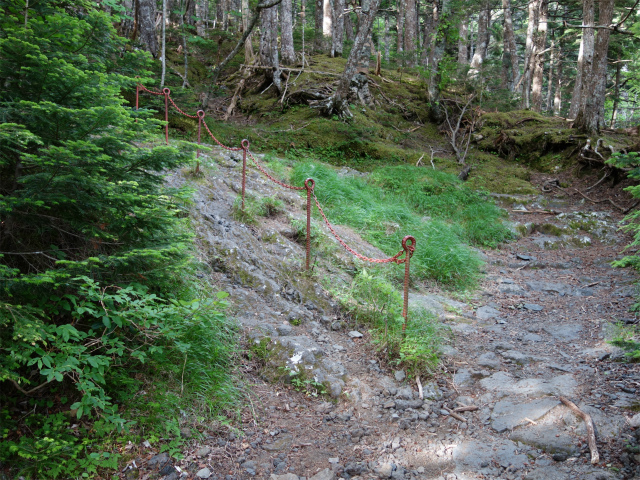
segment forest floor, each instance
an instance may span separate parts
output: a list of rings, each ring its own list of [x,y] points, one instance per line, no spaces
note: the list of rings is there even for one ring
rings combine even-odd
[[[237,367],[249,396],[240,422],[229,430],[199,424],[197,436],[185,431],[188,440],[182,461],[140,446],[137,459],[122,474],[127,478],[199,478],[220,479],[271,478],[275,480],[358,478],[585,480],[640,478],[639,429],[629,425],[639,408],[640,372],[638,365],[620,362],[620,352],[606,342],[614,335],[615,323],[636,321],[628,311],[634,301],[636,274],[630,269],[614,269],[610,265],[630,240],[617,227],[622,215],[607,202],[593,203],[565,189],[537,195],[505,195],[497,197],[525,235],[499,249],[483,251],[486,274],[478,290],[464,296],[419,284],[411,294],[411,304],[429,307],[452,331],[452,343],[443,347],[441,369],[430,379],[422,378],[423,398],[419,397],[416,380],[380,361],[364,327],[344,323],[336,304],[323,287],[328,282],[348,281],[353,260],[341,249],[330,254],[344,269],[320,260],[312,276],[303,274],[304,248],[294,240],[291,219],[304,219],[304,198],[273,183],[251,168],[246,191],[254,197],[276,196],[287,205],[287,212],[249,225],[233,220],[233,204],[240,190],[241,172],[239,157],[214,150],[204,178],[194,180],[177,173],[170,181],[176,184],[191,183],[197,190],[194,212],[200,258],[211,266],[210,282],[231,294],[231,313],[243,328],[247,348]],[[594,418],[601,462],[591,465],[584,422],[558,399],[566,396]],[[340,235],[370,256],[384,255],[347,228],[340,227]],[[296,360],[312,373],[298,385],[272,379],[287,376]],[[602,186],[589,194],[597,199],[616,194],[618,204],[631,200]],[[534,173],[531,185],[538,190],[551,176]],[[314,397],[321,381],[327,386],[327,394]],[[465,406],[478,408],[452,415],[451,410]],[[343,175],[359,174],[344,168]]]

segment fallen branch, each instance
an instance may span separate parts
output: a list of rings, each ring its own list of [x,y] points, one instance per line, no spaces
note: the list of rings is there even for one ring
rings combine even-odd
[[[423,395],[423,388],[419,376],[416,376],[416,382],[418,387],[419,395],[420,400],[423,400],[424,396]]]
[[[560,396],[558,399],[577,415],[581,417],[585,423],[588,439],[588,443],[591,455],[591,464],[595,464],[599,463],[600,459],[596,443],[595,431],[591,417],[591,416],[581,410],[571,401],[564,397]]]
[[[626,209],[615,203],[612,199],[608,198],[601,200],[594,200],[590,198],[577,189],[575,189],[579,194],[587,200],[591,202],[596,204],[606,202],[608,202],[616,208],[623,212],[625,212]]]
[[[448,412],[450,416],[462,422],[466,423],[467,421],[463,416],[459,415],[453,410],[444,405],[443,408]]]
[[[516,213],[529,214],[540,214],[557,215],[561,213],[561,212],[553,210],[518,210],[512,209],[511,211]]]
[[[458,412],[475,411],[479,410],[479,407],[477,406],[460,406],[462,407],[458,407],[453,410],[454,412]]]

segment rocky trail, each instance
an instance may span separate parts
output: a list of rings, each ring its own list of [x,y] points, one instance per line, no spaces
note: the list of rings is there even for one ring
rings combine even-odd
[[[225,152],[215,150],[205,179],[187,180],[179,174],[170,178],[176,185],[189,180],[197,189],[194,216],[201,260],[211,266],[210,280],[217,288],[230,292],[231,312],[242,327],[252,354],[239,359],[250,401],[236,430],[215,431],[204,426],[200,436],[191,437],[185,459],[178,462],[150,451],[136,463],[147,478],[175,478],[309,480],[394,478],[398,479],[469,480],[473,479],[592,480],[640,478],[640,419],[640,371],[636,365],[618,362],[621,353],[607,343],[614,321],[634,321],[628,310],[633,301],[635,274],[629,269],[614,269],[609,265],[628,241],[617,229],[618,214],[555,196],[498,196],[522,237],[501,249],[484,251],[487,272],[479,290],[468,297],[452,299],[442,292],[414,291],[410,303],[432,309],[453,331],[453,341],[443,349],[443,369],[432,379],[422,379],[423,399],[419,398],[417,380],[378,362],[365,329],[346,324],[320,282],[327,277],[335,284],[348,279],[354,259],[340,248],[328,249],[332,263],[319,259],[314,275],[304,275],[304,247],[296,239],[295,221],[304,219],[304,199],[294,192],[279,187],[251,168],[246,190],[255,197],[276,196],[287,205],[287,213],[259,219],[256,225],[245,225],[231,218],[232,205],[240,190],[241,160]],[[558,400],[561,395],[571,400],[591,416],[596,427],[600,462],[591,466],[584,421]],[[298,386],[272,381],[296,369],[306,372]],[[363,242],[355,232],[339,228],[348,242]],[[325,397],[311,395],[321,382],[329,387]],[[361,253],[381,257],[385,254],[367,245]]]

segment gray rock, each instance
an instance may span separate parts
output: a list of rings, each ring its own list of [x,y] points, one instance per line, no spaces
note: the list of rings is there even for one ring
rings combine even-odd
[[[206,446],[199,448],[195,453],[197,457],[202,457],[206,456],[211,452],[211,448],[207,446]]]
[[[526,292],[524,288],[518,285],[514,284],[499,284],[498,287],[498,291],[504,294],[513,295],[525,296]]]
[[[550,467],[545,467],[537,468],[524,476],[524,480],[570,480],[570,476],[566,473],[559,470],[555,467],[548,466]]]
[[[528,342],[539,342],[543,341],[543,337],[537,334],[533,333],[529,333],[523,336],[523,341]]]
[[[476,361],[479,366],[496,370],[501,367],[501,362],[498,356],[493,352],[488,352],[478,357]]]
[[[381,479],[390,478],[393,472],[393,466],[389,463],[385,463],[379,467],[376,471],[376,472]]]
[[[514,441],[520,442],[542,450],[551,454],[559,454],[572,455],[578,452],[576,445],[576,439],[565,431],[558,428],[554,425],[547,425],[539,424],[516,430],[511,434],[509,438]]]
[[[454,375],[453,380],[454,384],[461,386],[467,386],[473,384],[474,380],[471,373],[468,369],[458,369]]]
[[[196,473],[196,476],[199,478],[208,479],[211,475],[212,474],[210,470],[207,468],[203,468]]]
[[[632,428],[636,428],[640,427],[640,413],[639,413],[635,415],[630,419],[629,420],[629,424]]]
[[[505,372],[497,372],[492,375],[480,381],[480,385],[487,390],[498,391],[504,394],[517,394],[536,398],[551,395],[558,395],[571,396],[574,392],[577,386],[577,382],[572,375],[560,375],[547,380],[538,378],[532,378],[516,381],[512,376]]]
[[[476,317],[481,320],[487,320],[498,317],[500,313],[498,310],[489,306],[484,306],[477,309],[476,313]]]
[[[331,469],[327,468],[319,472],[310,478],[309,480],[335,480],[336,476],[334,472]]]
[[[524,305],[523,303],[523,308],[527,310],[534,311],[541,311],[545,308],[537,304],[525,303]]]
[[[363,334],[357,331],[350,331],[349,333],[348,331],[348,336],[352,338],[359,338],[363,337]]]
[[[533,355],[527,354],[514,350],[509,350],[500,353],[504,358],[512,361],[517,364],[522,365],[541,360],[540,358]]]
[[[271,474],[269,480],[299,480],[298,476],[292,473],[286,473],[288,474],[279,475]]]
[[[292,435],[288,434],[280,434],[274,442],[267,444],[263,444],[262,447],[264,450],[272,452],[275,451],[281,451],[289,448],[292,443],[293,439]]]
[[[538,291],[543,292],[549,294],[556,294],[562,296],[570,294],[572,291],[572,286],[560,283],[555,283],[543,281],[531,281],[526,283],[528,288],[534,291]]]
[[[276,330],[280,336],[287,336],[291,335],[293,329],[291,325],[287,324],[277,325]]]
[[[399,399],[395,401],[395,408],[398,410],[404,410],[408,408],[418,409],[418,408],[422,407],[424,401],[419,399],[415,400],[401,400]]]
[[[412,400],[414,397],[414,393],[411,387],[404,387],[398,389],[396,395],[397,398],[408,400]]]
[[[504,467],[511,466],[515,468],[521,469],[529,459],[526,455],[517,453],[518,448],[515,443],[508,440],[496,439],[495,441],[489,442],[476,440],[464,441],[453,448],[453,459],[456,464],[456,472],[477,471],[493,461]]]
[[[567,342],[575,340],[579,338],[583,328],[581,324],[565,324],[559,323],[557,324],[547,325],[542,328],[547,333],[552,336],[557,340],[563,342]]]
[[[402,370],[400,370],[394,372],[394,376],[397,382],[402,382],[404,381],[406,377],[406,373]]]
[[[163,466],[170,461],[170,456],[166,452],[154,456],[147,462],[147,466],[152,467],[161,467]]]
[[[512,430],[521,425],[526,425],[530,423],[529,420],[536,421],[543,417],[552,409],[560,403],[556,399],[544,398],[526,403],[519,403],[508,400],[504,400],[497,403],[494,407],[491,417],[493,421],[491,425],[493,429],[500,433],[508,430]]]

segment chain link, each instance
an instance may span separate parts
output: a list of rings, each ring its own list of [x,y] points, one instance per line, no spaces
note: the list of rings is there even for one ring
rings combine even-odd
[[[316,205],[322,216],[326,225],[334,236],[343,247],[352,254],[361,260],[369,262],[382,264],[387,263],[392,263],[400,264],[405,263],[406,259],[402,259],[398,258],[406,251],[404,249],[400,251],[392,257],[385,259],[378,259],[370,258],[360,254],[348,246],[344,240],[339,235],[329,221],[322,208],[314,192],[313,195]],[[409,247],[410,250],[413,247]]]
[[[213,139],[218,146],[229,151],[240,151],[244,149],[241,147],[229,147],[223,144],[213,135],[203,117],[202,122],[211,138]]]
[[[186,113],[177,106],[173,99],[169,96],[169,100],[175,109],[184,116],[189,117],[187,118],[197,119],[199,118],[197,114],[195,115],[190,115]]]
[[[141,84],[138,84],[141,89],[151,94],[156,95],[164,95],[164,93],[162,92],[156,92],[148,89]]]
[[[247,150],[247,154],[248,153],[253,162],[260,171],[272,181],[285,188],[293,190],[301,191],[306,189],[306,187],[298,187],[284,183],[278,180],[269,174],[256,160],[251,152]]]

